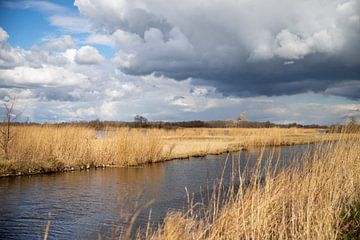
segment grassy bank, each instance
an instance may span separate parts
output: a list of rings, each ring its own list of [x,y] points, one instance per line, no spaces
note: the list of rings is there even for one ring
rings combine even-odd
[[[170,130],[160,129],[144,129],[110,128],[103,132],[106,136],[97,136],[97,132],[92,128],[69,126],[59,127],[51,126],[11,126],[11,139],[8,145],[7,153],[2,149],[0,156],[0,176],[8,175],[31,174],[42,172],[49,172],[107,166],[134,166],[152,162],[195,156],[201,156],[209,154],[217,154],[229,151],[233,151],[254,146],[267,146],[299,144],[340,139],[340,134],[321,134],[318,129],[281,129],[277,128],[263,129],[238,129],[223,128],[215,129],[199,128]]]
[[[162,145],[160,137],[156,131],[149,130],[146,134],[136,130],[122,129],[118,129],[111,131],[107,137],[97,137],[94,129],[78,127],[41,127],[37,126],[25,127],[20,126],[13,129],[13,139],[9,147],[8,160],[3,153],[0,163],[0,173],[4,175],[7,174],[13,174],[47,172],[107,166],[109,165],[128,166],[141,164],[156,161],[162,159]]]
[[[293,166],[275,175],[270,170],[266,171],[265,178],[259,181],[259,171],[251,172],[251,183],[244,181],[246,173],[238,177],[240,182],[239,190],[235,191],[232,187],[221,204],[219,194],[214,194],[211,201],[207,204],[201,217],[191,209],[185,214],[174,212],[168,213],[163,225],[155,232],[147,235],[147,239],[360,239],[360,217],[359,206],[360,194],[360,141],[358,137],[350,140],[344,135],[343,139],[335,143],[320,146],[313,152],[305,154],[303,158],[304,164],[302,168]],[[222,208],[218,207],[223,204]]]

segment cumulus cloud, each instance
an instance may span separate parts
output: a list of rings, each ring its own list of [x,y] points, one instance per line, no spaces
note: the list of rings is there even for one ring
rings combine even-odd
[[[2,28],[0,26],[0,69],[13,67],[18,65],[22,63],[27,52],[22,49],[15,49],[10,46],[7,42],[7,40],[9,36],[7,32]]]
[[[45,65],[50,65],[63,66],[68,63],[68,59],[63,55],[58,53],[64,50],[69,48],[74,47],[74,40],[70,36],[66,35],[61,37],[48,40],[43,45],[39,46],[33,46],[31,50],[27,50],[20,48],[14,48],[9,44],[5,41],[0,43],[0,69],[11,69],[20,66],[26,66],[30,67],[39,68]],[[2,30],[6,33],[7,35],[6,31]]]
[[[58,38],[51,39],[49,40],[45,43],[45,47],[49,49],[62,50],[70,49],[75,47],[75,42],[73,39],[70,35],[65,35]]]
[[[46,66],[41,68],[21,67],[16,67],[13,69],[0,70],[0,79],[6,84],[11,85],[15,84],[19,86],[31,86],[35,85],[46,86],[65,86],[83,84],[86,82],[87,78],[84,74],[74,73],[64,68],[57,67],[51,66]]]
[[[123,0],[115,2],[88,0],[76,0],[75,4],[82,15],[88,19],[101,33],[90,37],[92,41],[113,46],[118,50],[114,60],[123,72],[134,75],[142,75],[157,73],[180,80],[191,77],[213,86],[224,93],[242,96],[291,94],[312,91],[325,91],[329,86],[341,81],[360,78],[360,30],[359,0],[300,1],[272,0],[264,2],[260,0],[250,1],[229,0],[225,1],[167,1],[157,0],[150,2],[142,0],[133,1]],[[297,90],[291,87],[303,81],[305,83],[313,80],[317,82],[316,86],[303,87]]]
[[[164,62],[167,58],[166,68],[171,71],[172,70],[176,71],[188,66],[195,54],[193,47],[179,29],[175,28],[168,33],[167,40],[159,29],[151,28],[144,32],[144,38],[142,39],[137,35],[118,30],[114,34],[116,43],[123,46],[127,46],[133,50],[131,52],[119,50],[116,55],[114,61],[123,69],[127,69],[129,73],[140,73],[147,74],[158,71],[162,72],[164,68]],[[147,56],[147,58],[143,58],[138,56]]]
[[[343,42],[342,37],[339,33],[335,32],[328,32],[327,30],[323,30],[316,32],[311,36],[304,38],[302,38],[292,33],[287,30],[283,30],[275,37],[275,47],[273,51],[275,55],[281,58],[292,60],[297,59],[303,58],[307,55],[311,53],[330,53],[334,52],[338,50],[342,47]]]
[[[325,53],[329,54],[334,53],[342,48],[343,44],[343,38],[341,34],[335,29],[327,30],[322,30],[315,32],[309,36],[302,36],[292,33],[287,28],[278,33],[273,40],[270,35],[262,35],[263,43],[260,44],[250,53],[249,60],[255,61],[260,60],[267,60],[276,57],[290,61],[286,61],[283,63],[287,63],[292,60],[296,60],[301,59],[308,55],[312,53]]]
[[[21,64],[24,58],[24,51],[20,50],[13,49],[5,45],[2,45],[0,49],[0,69],[4,68],[8,68],[13,67],[17,65]]]
[[[84,46],[79,49],[78,49],[75,57],[75,61],[79,64],[98,64],[104,61],[104,57],[99,53],[97,49],[91,46]]]

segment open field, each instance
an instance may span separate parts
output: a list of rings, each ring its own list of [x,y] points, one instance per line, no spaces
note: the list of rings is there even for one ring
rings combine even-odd
[[[220,198],[221,190],[215,191],[209,203],[205,204],[204,210],[192,211],[202,205],[190,205],[188,213],[169,212],[162,225],[153,233],[147,233],[147,239],[280,239],[360,239],[360,138],[349,140],[344,139],[340,141],[318,146],[314,152],[307,152],[300,161],[305,162],[302,168],[292,166],[276,175],[269,168],[259,182],[259,168],[255,171],[236,176],[240,183],[239,190],[235,190],[234,186],[230,186],[225,198]],[[250,177],[250,182],[245,182],[246,176]],[[217,187],[222,190],[221,180]]]
[[[106,166],[134,166],[148,163],[192,156],[201,156],[209,154],[217,154],[229,151],[234,151],[255,146],[274,146],[311,143],[315,142],[337,140],[344,136],[333,133],[324,134],[320,129],[300,129],[296,128],[284,129],[280,128],[258,129],[218,128],[182,128],[174,130],[158,129],[112,128],[99,132],[92,128],[69,126],[60,127],[52,126],[12,126],[10,130],[11,139],[8,144],[6,153],[3,148],[0,157],[0,175],[7,175],[30,174],[42,172],[50,172]]]

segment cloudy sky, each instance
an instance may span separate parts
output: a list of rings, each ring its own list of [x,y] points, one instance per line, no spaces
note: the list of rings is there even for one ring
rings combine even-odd
[[[236,118],[243,111],[249,120],[268,121],[283,123],[289,122],[327,124],[342,122],[349,116],[360,116],[360,0],[150,0],[125,0],[25,1],[6,1],[0,0],[0,101],[5,102],[15,97],[17,111],[21,113],[21,118],[41,122],[69,121],[98,119],[105,120],[132,120],[137,113],[151,120],[208,120]]]

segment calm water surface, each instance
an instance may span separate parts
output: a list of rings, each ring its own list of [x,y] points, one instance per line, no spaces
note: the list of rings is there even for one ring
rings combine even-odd
[[[187,160],[178,160],[155,164],[137,168],[111,168],[44,175],[13,177],[4,178],[0,179],[0,239],[37,239],[41,238],[49,218],[51,219],[49,239],[97,239],[100,234],[103,239],[110,238],[115,231],[120,231],[136,207],[154,200],[150,208],[143,210],[137,219],[136,226],[145,228],[149,218],[149,212],[151,207],[151,222],[154,227],[162,221],[167,211],[171,210],[186,210],[187,204],[185,188],[195,196],[195,200],[199,200],[200,192],[205,189],[210,189],[214,182],[220,177],[226,162],[225,175],[225,182],[229,182],[232,166],[243,169],[247,162],[249,168],[253,167],[259,155],[259,148],[250,151],[233,153],[229,155],[228,161],[226,161],[227,154]],[[280,157],[280,167],[288,166],[293,160],[295,155],[299,155],[313,146],[303,145],[275,148],[275,158]],[[265,152],[265,160],[272,151],[269,147]]]

